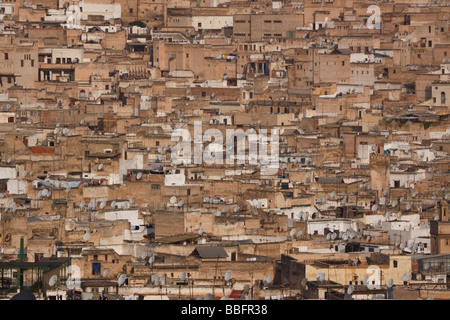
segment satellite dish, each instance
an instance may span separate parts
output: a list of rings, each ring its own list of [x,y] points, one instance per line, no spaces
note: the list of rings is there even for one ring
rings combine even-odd
[[[153,264],[155,260],[155,258],[153,254],[149,259],[148,262],[149,264]]]
[[[98,168],[98,170],[102,170],[104,165],[101,163]]]
[[[426,263],[424,267],[424,270],[428,271],[430,268],[430,263]]]
[[[391,278],[390,278],[387,283],[387,287],[390,288],[393,286],[394,282],[395,281]]]
[[[304,288],[307,286],[308,280],[307,278],[303,278],[301,282],[301,286]]]
[[[273,281],[271,280],[273,279],[271,275],[270,275],[266,277],[265,277],[263,281],[266,285],[267,284]]]
[[[116,201],[113,200],[111,203],[111,208],[113,208],[113,210],[116,206]]]
[[[332,233],[328,233],[326,237],[326,240],[331,240]]]
[[[198,232],[199,235],[201,236],[204,232],[204,228],[202,227],[201,227]]]
[[[59,132],[59,128],[55,128],[53,132],[55,135]]]
[[[83,125],[85,121],[83,118],[80,122],[80,125]]]
[[[396,207],[397,205],[397,201],[394,200],[393,204],[392,202],[392,207]]]
[[[378,207],[376,204],[374,205],[373,205],[371,210],[374,212],[377,211]]]
[[[27,171],[25,170],[22,174],[23,178],[24,177],[27,175]]]
[[[118,285],[120,286],[123,285],[126,279],[126,275],[124,274],[123,274],[119,277],[118,281]]]
[[[109,273],[109,269],[107,268],[105,268],[103,273],[103,277],[106,277]]]
[[[178,207],[182,207],[184,204],[184,200],[183,199],[179,202]]]
[[[290,231],[290,236],[293,237],[295,235],[296,231],[297,230],[293,229]]]
[[[180,277],[179,277],[181,281],[185,281],[186,277],[186,272],[183,272]]]
[[[106,208],[105,207],[106,205],[106,201],[102,201],[100,205],[100,209]]]
[[[409,204],[407,204],[406,209],[408,212],[411,208],[411,205]]]
[[[213,296],[211,293],[208,293],[208,295],[207,293],[203,299],[204,300],[213,300],[214,297]]]
[[[175,203],[177,200],[175,196],[172,196],[170,199],[170,203],[172,204],[176,204]]]
[[[411,279],[411,275],[408,273],[404,273],[406,274],[403,274],[401,278],[403,282],[404,280],[405,282],[410,280]]]
[[[88,241],[90,238],[90,232],[86,232],[83,237],[84,242],[85,241]]]
[[[63,135],[66,135],[68,131],[67,127],[66,129],[65,127],[63,130]]]
[[[400,249],[404,249],[405,248],[407,244],[406,241],[402,242],[400,245]]]
[[[58,129],[60,127],[60,123],[57,123],[56,126]]]
[[[347,294],[351,295],[354,291],[354,286],[352,285],[350,285],[347,290]]]
[[[142,173],[140,172],[139,172],[136,177],[137,181],[138,180],[142,177]]]
[[[10,163],[11,162],[11,158],[8,158],[7,161],[7,163]]]
[[[85,204],[84,200],[83,202],[82,200],[79,207],[82,209],[84,208]]]
[[[42,196],[42,191],[39,191],[37,196],[39,197],[37,198],[41,198]]]
[[[57,275],[53,275],[49,280],[49,286],[53,287],[56,283],[58,278]]]
[[[369,277],[367,276],[363,278],[363,282],[365,285],[369,284]]]
[[[301,230],[297,233],[297,237],[300,237],[303,233],[303,231]]]
[[[224,276],[225,281],[229,281],[231,278],[232,274],[232,270],[228,270],[225,274],[225,278]]]

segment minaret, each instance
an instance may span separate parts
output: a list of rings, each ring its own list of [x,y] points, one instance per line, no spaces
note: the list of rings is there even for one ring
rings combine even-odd
[[[384,154],[384,143],[378,141],[376,145],[375,155],[370,155],[370,170],[372,189],[378,191],[380,195],[385,190],[389,190],[390,170],[390,156]]]

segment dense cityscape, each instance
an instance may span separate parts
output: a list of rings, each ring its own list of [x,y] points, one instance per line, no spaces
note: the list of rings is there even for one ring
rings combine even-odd
[[[0,300],[450,300],[450,228],[448,203],[450,196],[450,18],[450,1],[438,0],[361,1],[351,0],[0,0]],[[200,312],[190,307],[181,313]]]

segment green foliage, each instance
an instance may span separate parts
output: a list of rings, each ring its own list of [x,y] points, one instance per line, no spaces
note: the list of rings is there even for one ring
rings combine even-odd
[[[423,126],[425,130],[429,128],[431,126],[432,122],[430,121],[424,121],[423,124]]]
[[[34,282],[30,289],[32,293],[33,292],[36,293],[40,291],[38,290],[42,287],[41,286],[40,282],[36,281],[37,282]]]
[[[128,25],[131,26],[136,26],[140,27],[145,28],[147,27],[145,23],[141,21],[137,20],[132,22]]]

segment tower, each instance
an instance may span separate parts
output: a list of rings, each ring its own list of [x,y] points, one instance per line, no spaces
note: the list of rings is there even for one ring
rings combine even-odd
[[[378,191],[381,195],[383,191],[389,189],[390,171],[390,156],[384,154],[384,143],[378,142],[375,149],[375,154],[370,156],[370,170],[372,189]]]

